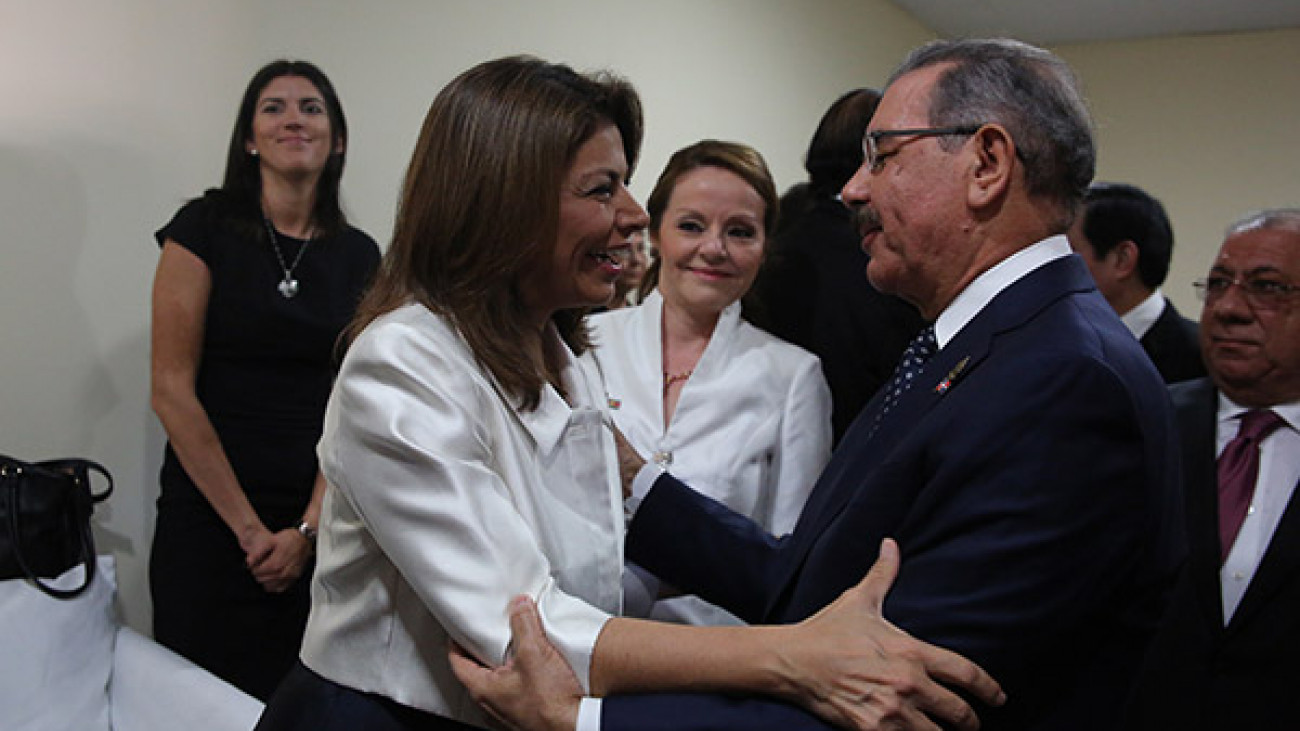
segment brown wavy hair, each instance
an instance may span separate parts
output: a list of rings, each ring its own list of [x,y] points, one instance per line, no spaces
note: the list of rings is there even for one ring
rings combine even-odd
[[[403,186],[391,244],[347,334],[350,340],[376,318],[413,300],[452,320],[478,360],[525,409],[536,408],[546,376],[522,345],[537,336],[517,287],[523,275],[550,253],[557,236],[561,184],[580,146],[610,123],[620,130],[629,170],[635,165],[642,138],[642,111],[638,95],[629,83],[608,73],[580,74],[569,67],[528,56],[512,56],[483,63],[461,74],[438,94],[426,115]],[[561,335],[577,353],[589,346],[582,310],[557,312],[554,319]]]

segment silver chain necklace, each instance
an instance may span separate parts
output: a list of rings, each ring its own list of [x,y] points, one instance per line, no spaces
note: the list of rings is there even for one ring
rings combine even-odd
[[[277,288],[280,294],[287,299],[291,299],[297,295],[300,288],[299,281],[292,276],[294,270],[298,265],[312,239],[308,238],[304,240],[292,264],[286,267],[278,242],[277,234],[268,217],[262,216],[275,255],[278,263],[283,272],[283,279],[278,283]]]

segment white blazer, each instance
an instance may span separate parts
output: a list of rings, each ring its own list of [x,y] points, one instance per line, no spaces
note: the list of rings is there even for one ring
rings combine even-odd
[[[817,356],[743,322],[738,302],[725,309],[706,348],[682,390],[671,423],[665,429],[663,416],[662,297],[656,290],[638,307],[609,311],[590,318],[595,346],[590,355],[600,368],[615,423],[639,452],[700,492],[714,498],[779,535],[792,530],[813,485],[831,454],[831,398]],[[658,592],[657,584],[638,568],[625,577],[625,613],[702,624],[737,623],[735,617],[692,596],[658,602],[651,609],[648,599]]]
[[[536,599],[548,634],[587,688],[592,648],[604,623],[621,609],[623,510],[614,446],[600,383],[550,329],[548,345],[561,355],[563,380],[572,408],[548,385],[535,412],[514,408],[447,320],[413,303],[375,320],[349,348],[327,408],[318,457],[330,486],[323,503],[311,612],[300,657],[316,673],[356,690],[381,694],[404,704],[482,726],[487,720],[452,674],[446,657],[449,637],[489,664],[503,662],[510,639],[506,606],[513,596],[527,593]]]

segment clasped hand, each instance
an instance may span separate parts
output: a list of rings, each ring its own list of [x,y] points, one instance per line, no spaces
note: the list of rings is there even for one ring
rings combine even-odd
[[[268,593],[281,593],[287,590],[301,575],[311,556],[311,546],[296,528],[288,528],[272,533],[263,527],[245,548],[246,563],[254,578]]]

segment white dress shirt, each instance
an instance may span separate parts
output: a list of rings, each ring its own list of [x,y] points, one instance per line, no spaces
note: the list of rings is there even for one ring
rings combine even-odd
[[[1271,407],[1285,422],[1260,442],[1260,467],[1251,503],[1234,543],[1220,572],[1223,616],[1226,625],[1234,614],[1249,586],[1300,478],[1300,401]],[[1216,431],[1216,457],[1221,454],[1231,440],[1237,435],[1240,423],[1239,417],[1249,409],[1234,403],[1220,392]]]
[[[318,456],[329,485],[323,504],[311,612],[300,657],[318,674],[356,690],[380,694],[407,705],[483,726],[488,721],[452,674],[446,657],[449,638],[490,664],[504,661],[510,640],[506,605],[515,594],[529,594],[536,600],[549,636],[588,688],[591,652],[603,624],[620,609],[624,516],[614,445],[600,384],[549,329],[548,344],[560,358],[568,402],[547,385],[536,410],[522,411],[506,397],[447,320],[414,303],[376,319],[349,348],[328,406]]]
[[[1065,235],[1056,235],[1040,241],[1017,252],[981,274],[956,296],[952,302],[941,312],[934,324],[936,340],[940,350],[950,341],[1001,292],[1033,271],[1050,262],[1073,253]]]
[[[1166,303],[1165,296],[1157,289],[1140,303],[1121,316],[1121,320],[1130,332],[1139,340],[1146,335],[1163,313]]]
[[[754,327],[741,319],[739,302],[723,310],[709,342],[681,391],[671,422],[665,427],[663,404],[662,328],[663,298],[656,289],[640,306],[605,312],[590,318],[594,347],[591,352],[605,384],[614,421],[636,451],[705,495],[712,497],[778,535],[792,530],[814,483],[829,457],[831,440],[830,393],[816,356]],[[739,624],[739,618],[692,595],[655,602],[660,582],[639,567],[630,566],[624,581],[626,615],[703,625]]]

